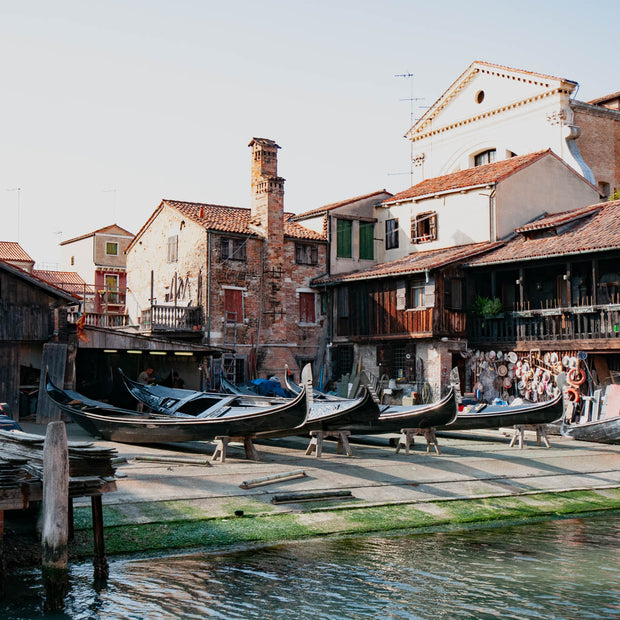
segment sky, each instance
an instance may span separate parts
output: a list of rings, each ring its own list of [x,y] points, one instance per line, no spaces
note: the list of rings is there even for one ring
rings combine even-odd
[[[0,107],[0,241],[18,241],[41,268],[59,268],[59,243],[114,223],[136,234],[163,198],[242,207],[250,207],[250,140],[254,137],[271,138],[279,144],[278,173],[285,178],[285,210],[296,213],[385,188],[394,193],[409,187],[409,146],[403,135],[413,123],[475,59],[578,81],[577,99],[585,101],[620,90],[620,38],[616,35],[620,6],[617,0],[543,0],[495,1],[430,0],[227,0],[0,0],[0,57],[2,61]]]

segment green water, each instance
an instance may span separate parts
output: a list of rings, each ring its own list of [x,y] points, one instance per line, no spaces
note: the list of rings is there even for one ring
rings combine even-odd
[[[12,579],[0,608],[0,618],[144,619],[201,618],[298,618],[341,619],[382,618],[406,619],[421,618],[530,618],[559,619],[620,618],[620,515],[616,513],[600,517],[560,520],[516,526],[443,533],[326,539],[221,555],[205,554],[110,561],[110,577],[103,586],[95,587],[92,566],[87,563],[71,567],[70,588],[64,604],[64,612],[45,616],[40,571],[26,571]]]

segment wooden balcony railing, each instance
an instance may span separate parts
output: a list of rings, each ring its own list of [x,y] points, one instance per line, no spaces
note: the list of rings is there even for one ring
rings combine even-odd
[[[483,342],[512,343],[519,341],[528,341],[532,342],[557,340],[566,341],[570,340],[579,341],[597,339],[620,339],[620,305],[594,305],[592,306],[578,306],[567,308],[548,308],[536,310],[525,310],[503,313],[495,317],[485,317],[470,314],[468,318],[467,335],[472,343]]]
[[[203,325],[202,314],[202,308],[198,306],[183,307],[173,306],[155,305],[141,312],[140,331],[156,332],[161,331],[168,332],[172,331],[181,332],[195,332],[201,330]]]
[[[85,322],[87,326],[97,327],[116,328],[125,327],[131,324],[128,315],[108,312],[103,313],[91,312],[84,312]],[[79,316],[80,315],[76,312],[68,314],[68,321],[75,324]]]

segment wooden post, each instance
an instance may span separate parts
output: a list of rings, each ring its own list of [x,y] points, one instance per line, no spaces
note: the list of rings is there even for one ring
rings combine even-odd
[[[43,458],[44,466],[43,487],[42,571],[46,597],[46,610],[61,610],[67,589],[68,577],[68,520],[69,460],[65,422],[53,421],[48,424],[44,443]]]
[[[105,553],[104,526],[103,522],[102,499],[102,495],[95,495],[91,497],[92,517],[94,537],[94,576],[95,580],[106,580],[109,574],[109,568]]]

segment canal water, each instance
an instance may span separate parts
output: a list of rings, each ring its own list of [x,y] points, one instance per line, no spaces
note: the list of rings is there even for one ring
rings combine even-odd
[[[315,618],[328,619],[500,618],[581,619],[620,618],[620,514],[455,532],[331,538],[262,549],[223,554],[197,554],[136,560],[111,560],[108,583],[96,588],[90,562],[72,567],[64,613],[45,616],[40,571],[25,571],[14,578],[0,606],[0,618],[143,619],[259,618],[263,620]]]

